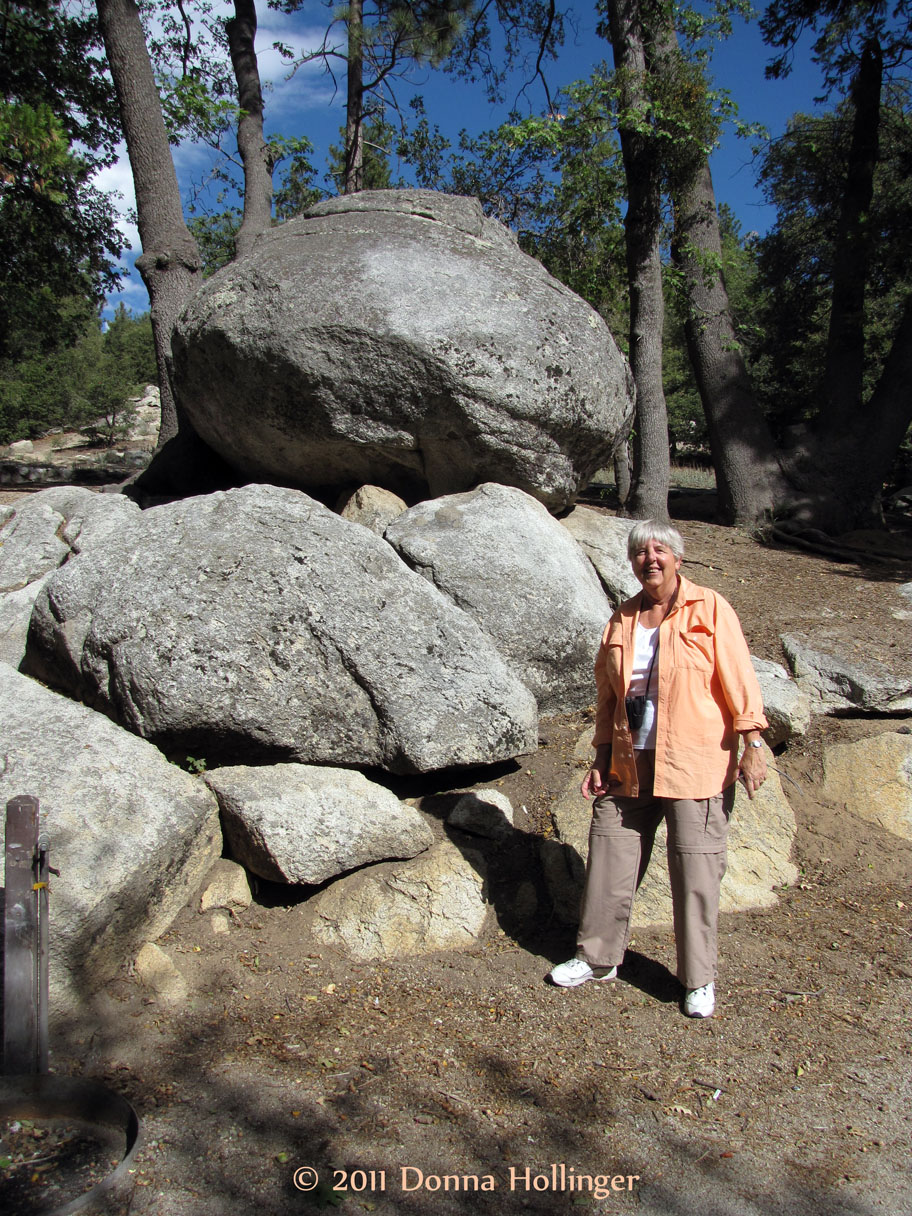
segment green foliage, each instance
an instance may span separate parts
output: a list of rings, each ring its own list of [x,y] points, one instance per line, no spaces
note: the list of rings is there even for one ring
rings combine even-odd
[[[365,124],[363,131],[363,190],[387,189],[391,187],[391,173],[389,161],[390,150],[394,146],[396,138],[395,128],[386,122],[382,113]],[[328,161],[330,168],[325,180],[337,194],[343,193],[345,161],[344,142],[345,133],[344,127],[340,132],[342,139],[342,145],[330,145]],[[316,198],[320,197],[320,193],[316,191]]]
[[[300,214],[324,196],[324,192],[316,184],[316,171],[310,160],[314,150],[311,141],[305,137],[290,139],[274,137],[269,141],[273,152],[272,159],[274,164],[284,159],[289,161],[283,172],[282,178],[274,194],[275,215],[277,220],[285,220]]]
[[[762,339],[755,344],[761,401],[779,434],[787,426],[807,421],[816,415],[826,352],[834,252],[851,137],[852,113],[847,103],[822,116],[796,115],[783,137],[768,147],[761,161],[760,180],[768,198],[777,208],[777,221],[767,235],[756,241],[757,280],[748,287]],[[912,116],[905,97],[893,88],[882,113],[879,163],[874,176],[874,196],[867,220],[871,256],[865,299],[865,389],[869,394],[883,368],[903,302],[912,288],[909,267],[912,262],[912,184],[909,149],[912,144]]]
[[[781,52],[771,61],[766,70],[767,75],[774,78],[787,76],[792,70],[794,47],[808,33],[816,35],[812,48],[813,57],[823,70],[827,91],[844,86],[846,79],[854,74],[866,45],[877,43],[888,70],[895,70],[906,63],[912,44],[912,4],[907,0],[893,0],[889,4],[882,0],[772,0],[767,7],[760,24],[765,43]]]
[[[115,286],[118,275],[112,263],[123,247],[111,198],[90,185],[94,169],[113,160],[118,131],[113,94],[100,53],[95,20],[75,15],[59,0],[0,0],[0,356],[16,356],[13,334],[32,327],[49,345],[72,336],[72,311],[65,301],[78,294],[100,302],[105,292]]]
[[[9,443],[21,438],[36,438],[54,428],[87,429],[96,442],[115,443],[130,422],[130,408],[125,401],[157,378],[151,323],[148,313],[133,318],[122,305],[104,333],[94,309],[85,298],[75,297],[58,304],[67,315],[67,328],[78,333],[78,337],[48,350],[32,332],[17,333],[18,359],[0,359],[0,442]]]
[[[150,57],[153,64],[165,121],[171,142],[175,145],[186,139],[202,142],[220,151],[236,126],[238,111],[235,82],[231,66],[223,15],[209,0],[184,0],[175,7],[173,0],[140,0],[140,8]]]
[[[233,207],[219,213],[198,215],[188,221],[188,227],[198,246],[203,266],[203,272],[207,277],[234,260],[236,253],[236,237],[242,223],[242,213],[239,208]]]

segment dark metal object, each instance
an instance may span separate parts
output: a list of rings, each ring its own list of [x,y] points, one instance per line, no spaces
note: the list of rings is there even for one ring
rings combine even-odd
[[[75,1120],[112,1131],[120,1164],[99,1183],[69,1202],[46,1212],[42,1216],[69,1216],[77,1212],[95,1216],[114,1216],[127,1211],[134,1186],[132,1163],[139,1144],[140,1123],[132,1104],[104,1086],[88,1080],[48,1075],[49,876],[59,872],[49,865],[50,841],[47,832],[39,832],[39,799],[25,794],[9,801],[6,808],[3,1045],[4,1076],[0,1077],[0,1119]]]
[[[37,908],[38,930],[37,971],[38,992],[37,997],[37,1027],[38,1073],[48,1073],[49,1063],[49,888],[48,883],[51,870],[49,863],[50,843],[48,834],[42,831],[37,838],[35,866],[37,877]]]
[[[123,1155],[118,1166],[99,1183],[72,1201],[47,1212],[42,1216],[70,1216],[75,1213],[107,1215],[126,1211],[134,1185],[133,1162],[140,1143],[140,1122],[132,1104],[100,1084],[82,1079],[33,1074],[20,1077],[0,1077],[0,1118],[52,1119],[77,1120],[112,1128],[119,1138],[123,1136]]]
[[[3,1071],[9,1075],[41,1072],[39,1044],[39,1009],[41,986],[39,982],[39,934],[38,917],[40,888],[36,869],[37,857],[39,806],[37,798],[25,794],[10,800],[6,807],[5,863],[4,1016]],[[44,1070],[47,1065],[45,1036]]]

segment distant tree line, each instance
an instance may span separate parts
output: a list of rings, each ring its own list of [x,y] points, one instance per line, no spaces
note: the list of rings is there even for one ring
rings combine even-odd
[[[669,448],[711,450],[723,518],[748,525],[775,517],[836,532],[875,521],[912,419],[912,296],[906,247],[912,232],[908,56],[912,46],[908,0],[771,0],[760,23],[771,54],[768,75],[785,76],[800,38],[811,38],[831,108],[818,116],[796,115],[780,140],[760,141],[759,180],[778,217],[766,236],[742,235],[732,215],[716,203],[707,159],[725,122],[738,121],[729,99],[711,86],[710,52],[743,7],[735,0],[694,8],[664,0],[594,0],[599,32],[612,56],[587,79],[552,93],[546,71],[563,38],[567,12],[554,0],[355,0],[328,13],[326,38],[316,52],[280,47],[292,69],[314,59],[346,79],[347,122],[322,183],[306,135],[264,137],[264,100],[254,50],[255,0],[234,0],[232,17],[223,21],[201,0],[190,25],[188,3],[146,0],[147,22],[133,0],[96,0],[97,21],[53,0],[2,0],[3,99],[0,118],[10,132],[0,192],[0,247],[35,232],[31,276],[13,261],[9,276],[19,329],[41,331],[41,309],[51,318],[36,346],[13,349],[9,316],[0,312],[0,350],[5,376],[58,342],[88,341],[67,300],[96,300],[110,283],[112,254],[118,251],[104,199],[85,192],[86,169],[109,156],[119,120],[133,166],[143,253],[137,264],[150,291],[150,317],[163,394],[163,440],[187,438],[167,381],[171,328],[202,275],[246,253],[258,233],[329,193],[411,184],[477,195],[489,213],[513,226],[525,248],[602,313],[630,357],[639,396],[631,459],[618,461],[618,483],[631,514],[663,516],[667,510]],[[547,104],[541,115],[515,113],[495,131],[464,134],[452,148],[417,99],[403,111],[396,82],[416,63],[449,71],[501,101],[511,70],[542,85]],[[217,168],[225,189],[221,210],[185,215],[170,150],[182,138],[197,138],[225,153]],[[81,38],[81,66],[58,80],[44,60]],[[300,0],[269,0],[289,14]],[[48,232],[58,245],[56,272]]]
[[[81,431],[91,427],[101,438],[116,439],[125,417],[127,399],[139,394],[146,385],[157,384],[158,375],[149,314],[131,315],[123,305],[119,306],[112,321],[103,329],[96,309],[84,298],[75,297],[57,303],[71,336],[64,342],[44,343],[34,330],[15,334],[15,356],[0,357],[0,444],[26,438],[36,438],[56,429]]]

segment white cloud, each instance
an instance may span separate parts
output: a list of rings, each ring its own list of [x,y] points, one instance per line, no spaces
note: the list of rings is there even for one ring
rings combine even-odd
[[[300,66],[292,75],[292,65],[274,48],[273,43],[277,41],[290,45],[296,56],[319,48],[326,30],[314,27],[295,29],[292,22],[273,21],[281,15],[270,13],[270,26],[258,29],[256,42],[258,66],[266,97],[267,114],[272,117],[278,114],[285,116],[293,109],[299,115],[310,109],[324,109],[335,100],[341,108],[344,101],[344,62],[336,61],[337,80],[340,87],[337,91],[320,60]]]
[[[290,75],[290,65],[273,46],[274,41],[289,45],[297,56],[322,44],[329,20],[329,9],[325,25],[313,19],[323,6],[312,5],[310,14],[285,14],[271,10],[264,14],[267,21],[259,26],[256,41],[259,70],[265,93],[267,128],[288,135],[307,134],[319,148],[326,138],[334,139],[344,114],[345,62],[338,61],[337,88],[319,60],[302,66]],[[134,309],[148,309],[148,295],[134,264],[142,249],[135,220],[135,195],[131,169],[125,146],[120,144],[117,162],[97,172],[93,180],[98,189],[117,193],[118,228],[129,245],[119,263],[129,274],[118,291],[109,297],[109,310],[121,301]],[[214,208],[220,205],[213,198],[222,185],[210,179],[218,154],[208,146],[187,142],[171,150],[185,207],[194,193]],[[333,43],[344,47],[344,26],[334,30]],[[228,149],[234,152],[234,139],[229,135]],[[153,18],[153,27],[159,33],[158,18]]]
[[[132,174],[125,145],[122,141],[117,147],[118,159],[111,165],[99,170],[93,177],[93,184],[102,191],[114,192],[116,209],[120,218],[118,226],[133,248],[139,250],[138,232],[130,213],[135,213],[135,195]]]

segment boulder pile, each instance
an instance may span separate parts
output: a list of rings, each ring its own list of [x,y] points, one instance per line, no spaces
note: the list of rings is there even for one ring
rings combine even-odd
[[[307,922],[314,939],[362,959],[469,946],[493,924],[488,881],[489,861],[523,834],[503,793],[483,787],[454,804],[444,822],[399,799],[392,774],[452,771],[445,784],[459,787],[459,770],[535,752],[539,713],[583,709],[592,702],[591,665],[600,632],[624,586],[626,525],[579,507],[562,525],[534,498],[517,488],[488,484],[411,507],[367,486],[333,512],[301,491],[258,484],[141,510],[122,496],[54,489],[21,500],[0,515],[0,621],[8,622],[0,701],[6,736],[0,802],[26,792],[38,795],[62,878],[55,884],[54,1009],[73,1009],[124,962],[138,957],[156,999],[177,999],[182,987],[156,952],[139,948],[164,930],[224,849],[256,881],[290,884],[309,892]],[[793,877],[787,853],[795,822],[773,781],[760,802],[735,812],[746,838],[727,880],[727,907],[767,903],[773,887]],[[573,777],[555,813],[555,835],[540,846],[548,897],[560,918],[573,920],[585,858],[588,814]],[[762,669],[775,743],[807,728],[807,700],[782,668]],[[215,932],[226,932],[249,892],[242,870],[213,875],[202,900]],[[541,895],[529,880],[510,902],[529,919],[540,911]],[[667,896],[657,887],[640,912],[652,921],[667,918]]]

